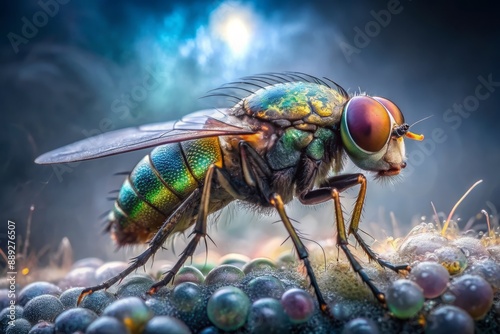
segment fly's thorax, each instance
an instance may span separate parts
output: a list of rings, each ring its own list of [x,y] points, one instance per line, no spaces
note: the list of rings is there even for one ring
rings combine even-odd
[[[346,94],[322,84],[307,82],[291,82],[272,85],[258,90],[253,94],[245,98],[233,108],[232,114],[241,118],[259,135],[250,135],[250,143],[259,154],[265,158],[271,168],[276,171],[297,166],[303,154],[315,161],[328,160],[338,152],[332,152],[332,143],[339,139],[338,130],[343,107],[347,100]],[[275,128],[271,133],[258,138],[264,127]]]
[[[240,115],[238,118],[256,133],[245,135],[232,135],[219,137],[220,147],[222,151],[223,161],[224,168],[228,170],[233,177],[238,177],[241,173],[240,150],[239,146],[242,141],[248,144],[262,157],[274,144],[277,138],[280,129],[273,124],[250,117],[247,115]]]
[[[273,170],[280,170],[292,167],[297,166],[303,155],[314,161],[322,161],[328,159],[333,155],[332,148],[336,137],[334,129],[319,128],[315,131],[300,130],[295,127],[288,127],[283,131],[281,135],[277,140],[275,144],[266,154],[266,159]]]
[[[296,126],[290,126],[285,128],[277,126],[271,122],[263,121],[244,115],[245,122],[257,133],[249,135],[244,135],[226,136],[220,137],[221,147],[224,153],[224,165],[234,175],[238,173],[241,166],[240,161],[239,144],[243,141],[250,145],[259,155],[265,159],[271,169],[275,171],[282,170],[287,168],[296,167],[303,155],[315,161],[329,161],[331,157],[336,157],[340,147],[339,143],[340,139],[338,125],[329,128],[316,126],[308,127],[304,127],[302,123]]]
[[[233,110],[234,115],[240,115],[245,114],[251,117],[263,120],[268,121],[280,127],[299,126],[313,131],[315,127],[328,127],[338,123],[340,119],[343,106],[347,100],[345,96],[335,89],[320,84],[307,82],[291,82],[289,83],[282,83],[260,89],[253,94],[242,100]]]
[[[301,189],[300,184],[303,178],[308,179],[308,175],[298,175],[298,170],[306,171],[298,166],[307,162],[312,162],[313,168],[306,170],[310,172],[316,169],[315,178],[323,180],[332,167],[331,160],[338,158],[337,163],[341,165],[340,156],[341,152],[340,137],[338,130],[320,128],[313,132],[298,129],[294,127],[283,129],[275,129],[271,132],[266,131],[246,136],[228,136],[220,137],[221,146],[224,158],[224,167],[230,174],[235,185],[241,184],[243,188],[248,186],[243,175],[239,144],[243,141],[253,148],[264,160],[273,173],[270,180],[271,191],[279,193],[285,203],[291,201],[297,190],[297,185]],[[254,196],[250,192],[245,201],[265,206],[268,202],[259,195]],[[265,129],[273,127],[269,124]]]

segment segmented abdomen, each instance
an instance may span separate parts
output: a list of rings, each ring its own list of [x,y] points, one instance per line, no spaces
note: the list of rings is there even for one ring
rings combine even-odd
[[[212,163],[222,168],[222,154],[218,137],[206,138],[159,146],[141,160],[124,182],[114,206],[109,216],[109,227],[114,239],[119,245],[145,242],[157,231],[173,211],[191,192],[204,183],[204,178],[209,167]]]

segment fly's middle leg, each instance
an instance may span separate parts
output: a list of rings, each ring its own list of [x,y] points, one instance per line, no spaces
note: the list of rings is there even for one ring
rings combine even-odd
[[[313,270],[311,264],[309,260],[309,256],[306,248],[297,233],[285,211],[284,204],[280,195],[273,192],[270,197],[270,204],[275,207],[278,212],[283,223],[294,245],[297,252],[299,258],[303,263],[307,273],[310,283],[313,288],[319,303],[319,305],[322,311],[330,315],[329,307],[322,295],[320,290]]]
[[[324,202],[333,198],[334,203],[337,229],[337,243],[343,251],[355,272],[361,277],[364,283],[368,286],[375,296],[380,302],[385,303],[385,297],[372,282],[364,271],[362,267],[349,250],[348,245],[348,234],[352,234],[370,259],[374,260],[382,266],[393,270],[397,272],[403,270],[409,270],[409,265],[394,265],[382,259],[370,248],[359,234],[358,230],[366,192],[366,177],[362,174],[349,174],[345,175],[335,176],[328,179],[323,187],[307,192],[300,197],[300,200],[303,204],[312,205]],[[340,201],[340,192],[356,185],[360,185],[360,190],[354,207],[348,231],[346,228]]]
[[[330,316],[331,314],[329,307],[324,299],[319,287],[309,259],[309,255],[305,246],[296,231],[286,213],[281,195],[270,191],[270,186],[268,183],[268,178],[271,174],[266,162],[247,144],[243,142],[240,145],[242,171],[247,184],[252,187],[265,198],[267,199],[267,202],[277,210],[284,225],[293,243],[299,258],[303,263],[308,277],[316,295],[320,308],[323,312]]]

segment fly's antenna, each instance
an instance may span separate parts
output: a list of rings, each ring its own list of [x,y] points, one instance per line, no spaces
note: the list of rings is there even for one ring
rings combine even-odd
[[[424,139],[424,135],[420,134],[416,134],[412,132],[409,131],[409,130],[411,126],[406,123],[404,123],[394,128],[391,135],[396,138],[399,138],[403,136],[413,140],[421,141]]]
[[[392,135],[398,138],[404,135],[406,137],[413,140],[421,141],[424,139],[424,135],[414,133],[409,131],[410,128],[419,123],[432,117],[434,116],[432,115],[425,117],[409,125],[405,123],[395,128],[394,129]]]
[[[419,123],[423,121],[433,117],[435,115],[430,115],[428,116],[427,116],[413,123],[409,126],[410,128]]]

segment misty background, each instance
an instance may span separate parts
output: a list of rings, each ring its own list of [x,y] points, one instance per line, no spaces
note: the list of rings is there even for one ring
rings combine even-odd
[[[420,1],[252,1],[170,1],[24,0],[2,2],[0,26],[0,110],[2,119],[0,132],[1,206],[0,244],[5,247],[7,219],[16,222],[18,236],[24,236],[30,205],[35,205],[31,230],[31,248],[36,251],[48,246],[54,249],[63,237],[68,237],[78,258],[89,256],[126,259],[125,252],[114,253],[109,236],[103,235],[101,214],[113,207],[108,192],[121,186],[124,176],[113,176],[115,172],[130,171],[146,152],[142,151],[71,165],[37,166],[32,161],[42,153],[84,138],[114,129],[154,122],[174,120],[196,110],[213,106],[214,101],[199,98],[211,89],[244,76],[265,72],[298,71],[334,80],[351,93],[360,91],[389,98],[399,106],[410,124],[430,115],[434,116],[411,129],[426,136],[425,142],[406,141],[409,166],[394,184],[370,181],[362,226],[376,236],[383,236],[393,211],[402,232],[407,232],[413,222],[432,214],[430,202],[447,215],[458,199],[477,180],[484,179],[457,210],[461,226],[485,208],[491,214],[500,209],[500,141],[498,132],[500,93],[500,32],[497,15],[487,2],[456,1],[451,4]],[[241,251],[242,244],[255,248],[255,241],[271,235],[285,239],[286,233],[282,225],[258,220],[249,213],[236,216],[233,208],[226,217],[226,223],[209,233],[213,236],[229,234],[233,240],[226,249],[223,241],[218,241],[219,251]],[[295,202],[289,212],[314,239],[334,234],[331,203],[304,210]],[[358,190],[350,190],[344,197],[354,199]],[[478,217],[477,226],[485,223],[484,217]],[[347,165],[347,172],[358,171]]]

